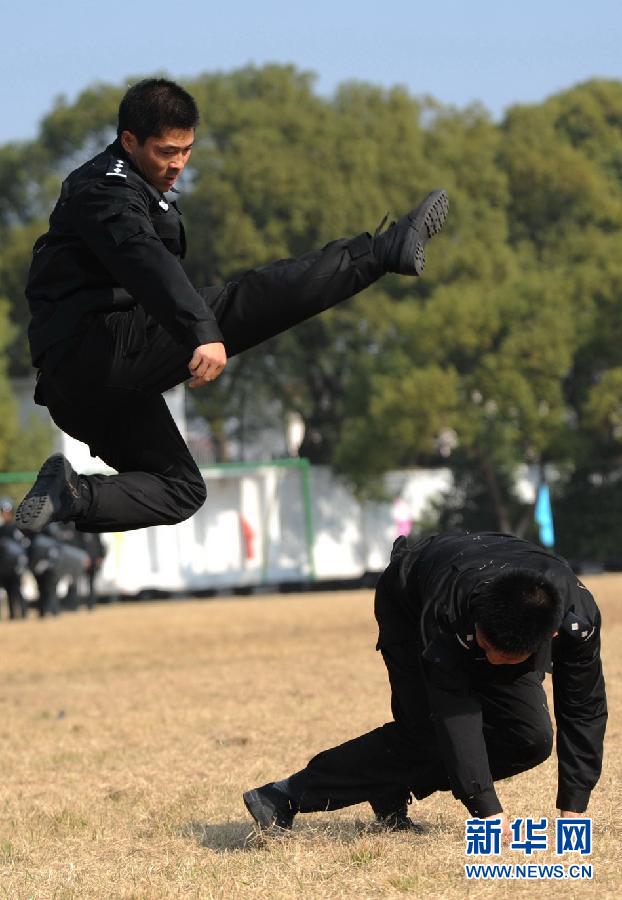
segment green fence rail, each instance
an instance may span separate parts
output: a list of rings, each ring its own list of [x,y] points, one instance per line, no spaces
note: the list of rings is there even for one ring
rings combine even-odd
[[[36,479],[38,472],[0,472],[0,484],[30,484]]]

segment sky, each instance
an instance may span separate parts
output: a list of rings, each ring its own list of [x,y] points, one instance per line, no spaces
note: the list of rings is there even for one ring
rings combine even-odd
[[[88,85],[98,81],[118,85],[161,71],[173,78],[191,77],[203,72],[229,71],[248,64],[289,63],[317,74],[317,92],[329,96],[340,82],[356,79],[384,86],[403,85],[414,95],[428,94],[445,103],[462,107],[479,100],[497,120],[514,103],[532,103],[594,76],[622,80],[622,0],[523,0],[519,4],[502,0],[372,0],[316,0],[312,3],[293,0],[232,0],[228,3],[209,0],[25,0],[3,4],[2,107],[0,143],[34,138],[39,122],[61,94],[71,101]]]

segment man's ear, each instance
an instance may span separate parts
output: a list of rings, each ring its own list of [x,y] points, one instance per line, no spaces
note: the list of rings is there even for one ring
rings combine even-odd
[[[120,138],[121,144],[124,150],[131,155],[135,150],[139,142],[136,136],[132,132],[125,130],[121,133]]]

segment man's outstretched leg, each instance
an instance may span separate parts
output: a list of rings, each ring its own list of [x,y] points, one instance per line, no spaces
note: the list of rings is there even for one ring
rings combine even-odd
[[[320,250],[310,252],[297,259],[282,260],[246,272],[239,281],[200,290],[214,312],[223,335],[228,356],[234,356],[340,303],[365,289],[387,272],[415,276],[421,275],[425,264],[425,248],[428,240],[441,230],[448,212],[447,192],[439,189],[431,192],[418,206],[382,232],[374,235],[363,233],[353,238],[333,241]]]
[[[419,798],[447,786],[423,685],[417,645],[411,641],[382,647],[382,656],[388,672],[391,689],[391,705],[394,721],[314,756],[302,770],[281,781],[270,783],[243,794],[245,805],[259,826],[264,829],[272,827],[290,828],[296,813],[334,810],[365,802],[371,805],[376,817],[376,823],[389,830],[421,830],[408,816],[408,802],[412,793]]]

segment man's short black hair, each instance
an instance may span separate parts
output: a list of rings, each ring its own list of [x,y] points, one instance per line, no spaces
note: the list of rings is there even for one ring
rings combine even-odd
[[[551,581],[536,571],[520,569],[511,569],[500,574],[479,588],[473,602],[476,624],[494,648],[509,655],[520,655],[534,653],[543,642],[551,637],[560,624],[562,603],[559,593]]]
[[[199,120],[199,113],[195,101],[187,91],[174,82],[161,78],[149,78],[141,81],[129,88],[121,101],[119,109],[117,135],[127,130],[135,135],[141,145],[149,137],[158,137],[167,129],[195,129]]]

